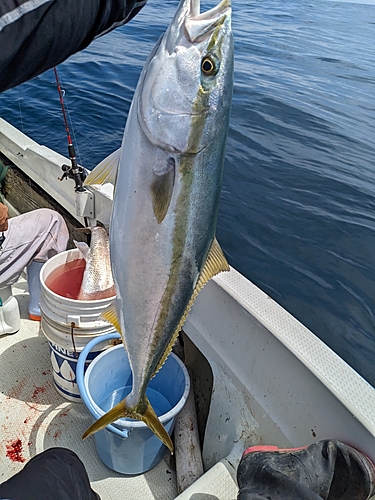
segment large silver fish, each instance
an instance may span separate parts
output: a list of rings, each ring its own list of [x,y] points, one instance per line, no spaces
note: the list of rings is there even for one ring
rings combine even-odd
[[[112,297],[116,294],[111,270],[109,246],[109,239],[106,231],[102,226],[90,227],[91,237],[90,248],[86,243],[82,242],[74,241],[75,245],[80,251],[86,262],[86,266],[77,300],[97,300]]]
[[[225,0],[209,11],[200,14],[200,0],[182,0],[170,26],[154,49],[145,65],[135,92],[127,122],[120,154],[110,228],[110,246],[112,267],[117,295],[116,304],[106,316],[121,330],[133,373],[133,386],[130,395],[92,425],[85,433],[86,437],[122,417],[129,417],[144,421],[172,452],[173,447],[170,437],[155,414],[145,394],[148,383],[166,359],[198,292],[213,275],[230,268],[215,238],[215,232],[233,87],[233,47],[230,0]],[[93,171],[87,183],[102,183],[114,178],[114,154],[109,158],[107,171],[104,164]]]

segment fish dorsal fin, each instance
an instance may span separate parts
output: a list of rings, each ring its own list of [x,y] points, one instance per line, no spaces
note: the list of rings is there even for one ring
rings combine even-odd
[[[124,336],[122,332],[116,306],[116,302],[114,301],[103,311],[99,317],[99,319],[101,319],[111,323],[120,334],[124,345],[126,349],[126,346]]]
[[[164,168],[158,171],[154,168],[154,175],[150,190],[152,198],[153,208],[155,216],[159,224],[163,221],[168,210],[172,196],[175,177],[175,161],[173,158],[169,158]]]
[[[99,163],[90,173],[84,181],[84,185],[89,186],[89,185],[110,183],[115,184],[117,176],[118,166],[120,158],[121,148],[119,148]]]
[[[155,370],[154,375],[156,374],[164,363],[170,352],[193,304],[198,294],[211,278],[223,271],[229,271],[230,269],[229,265],[219,244],[215,238],[214,238],[204,265],[200,274],[193,292],[188,304],[182,317],[173,335],[171,340]]]
[[[74,243],[77,248],[81,253],[87,263],[87,261],[89,256],[90,248],[85,242],[73,240]]]

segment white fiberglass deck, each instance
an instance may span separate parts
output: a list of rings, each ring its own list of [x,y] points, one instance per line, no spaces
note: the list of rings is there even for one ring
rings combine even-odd
[[[137,476],[125,476],[112,471],[103,464],[97,456],[93,436],[82,442],[81,436],[91,423],[91,418],[83,404],[70,402],[60,396],[54,388],[48,343],[40,330],[40,322],[29,321],[27,313],[28,296],[26,280],[21,279],[12,289],[19,302],[21,311],[21,330],[13,335],[0,337],[0,417],[1,431],[0,454],[0,482],[4,481],[20,470],[30,458],[48,448],[59,446],[68,448],[76,452],[85,465],[93,488],[100,495],[102,500],[137,499],[163,499],[168,500],[176,497],[176,480],[173,465],[168,463],[169,455],[155,468],[143,475]]]

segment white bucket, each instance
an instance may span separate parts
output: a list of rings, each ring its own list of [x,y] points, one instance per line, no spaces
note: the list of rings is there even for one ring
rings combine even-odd
[[[40,273],[41,287],[41,330],[49,342],[54,382],[57,391],[68,400],[82,402],[76,380],[76,367],[79,354],[92,339],[102,336],[114,331],[113,326],[106,322],[98,319],[100,315],[114,299],[114,297],[96,300],[77,300],[60,296],[47,287],[46,282],[53,271],[62,265],[75,260],[81,259],[81,253],[77,248],[60,253],[48,260],[43,266]],[[90,357],[87,361],[86,365],[109,345],[110,341],[104,341],[96,346],[96,350],[92,352]]]

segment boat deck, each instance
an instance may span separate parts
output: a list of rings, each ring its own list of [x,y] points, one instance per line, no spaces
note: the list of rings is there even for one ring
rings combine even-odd
[[[26,281],[21,279],[13,288],[21,306],[22,326],[16,335],[0,337],[1,422],[0,481],[5,480],[21,469],[29,458],[49,447],[64,446],[74,450],[85,464],[93,487],[104,500],[114,498],[200,500],[234,500],[237,494],[236,469],[243,450],[252,445],[260,444],[299,447],[321,439],[339,439],[366,453],[375,463],[375,389],[301,323],[235,269],[211,279],[199,295],[185,324],[187,364],[195,374],[194,387],[198,389],[200,415],[203,421],[204,437],[202,452],[205,474],[177,498],[175,470],[168,454],[156,468],[143,475],[131,477],[118,474],[105,467],[97,456],[93,437],[82,442],[81,436],[92,420],[83,404],[66,401],[54,388],[48,345],[37,323],[28,320],[27,310],[28,298]],[[69,160],[47,148],[36,143],[0,118],[0,150],[26,177],[25,186],[33,181],[70,214],[76,214],[76,199],[70,184],[58,182],[61,166]],[[91,188],[95,199],[95,215],[97,220],[109,223],[113,192]],[[74,216],[82,224],[84,219]]]
[[[204,462],[207,472],[183,493],[178,495],[175,469],[168,452],[157,467],[142,475],[134,476],[121,475],[107,468],[97,455],[93,436],[82,442],[81,436],[91,422],[91,417],[83,404],[68,401],[58,394],[54,387],[48,343],[40,330],[40,323],[29,320],[27,311],[28,301],[27,282],[22,277],[12,289],[20,304],[21,328],[16,334],[0,337],[0,422],[2,427],[0,454],[0,483],[19,471],[30,458],[48,448],[62,446],[75,451],[85,465],[93,488],[103,500],[122,499],[235,500],[237,493],[235,477],[237,463],[245,447],[255,444],[275,444],[282,447],[290,445],[296,447],[324,438],[338,439],[362,450],[374,461],[374,445],[373,418],[375,391],[349,367],[317,339],[253,286],[249,284],[262,305],[274,310],[279,326],[285,314],[289,324],[285,331],[292,335],[297,327],[299,343],[304,334],[306,343],[294,349],[295,356],[275,336],[282,338],[281,332],[269,325],[267,330],[259,323],[253,323],[253,333],[249,331],[248,310],[232,300],[236,307],[225,317],[230,324],[236,317],[236,330],[222,320],[221,328],[223,332],[234,331],[234,335],[220,337],[220,327],[214,328],[216,341],[197,335],[194,330],[206,333],[201,323],[208,324],[205,315],[214,320],[204,300],[218,299],[213,294],[224,294],[223,283],[229,289],[239,276],[235,272],[221,280],[213,280],[207,286],[208,294],[197,299],[196,313],[192,321],[187,321],[186,332],[202,351],[208,353],[214,376],[211,404],[205,434]],[[239,344],[236,354],[248,358],[252,352],[262,352],[265,365],[235,360],[231,366],[229,358],[217,351],[225,340]],[[311,376],[311,365],[315,358],[324,367],[314,372],[321,374],[325,366],[330,368],[324,384],[319,378]],[[235,388],[236,376],[231,372],[239,368],[251,370],[251,377],[243,374],[238,378],[247,380],[248,389],[237,383],[241,390]],[[252,349],[240,344],[240,337],[233,336],[243,328],[247,329]],[[299,393],[299,398],[292,398],[285,403],[285,386],[291,395]],[[265,397],[272,394],[273,381],[278,384],[274,400]],[[263,407],[253,398],[260,391]],[[253,313],[261,307],[253,297]],[[286,381],[280,385],[279,366]],[[277,417],[273,420],[267,416],[266,410]],[[226,374],[221,368],[223,358]],[[262,366],[267,366],[267,378],[264,371]],[[319,412],[314,411],[318,400]],[[229,393],[231,405],[227,405]],[[342,404],[336,395],[347,404]],[[297,355],[304,359],[302,364]]]
[[[17,334],[0,337],[0,378],[1,382],[0,407],[1,434],[0,457],[0,482],[4,481],[22,469],[24,465],[30,458],[48,448],[59,446],[68,448],[76,452],[86,467],[93,489],[100,495],[102,500],[117,500],[122,498],[137,499],[172,499],[177,496],[176,475],[168,453],[158,466],[143,475],[135,476],[125,476],[108,469],[97,456],[93,436],[82,442],[81,436],[91,423],[91,417],[83,404],[70,402],[58,394],[54,387],[48,343],[40,330],[40,323],[29,320],[27,310],[28,301],[27,282],[22,278],[13,287],[13,294],[18,298],[21,314],[21,329]]]

